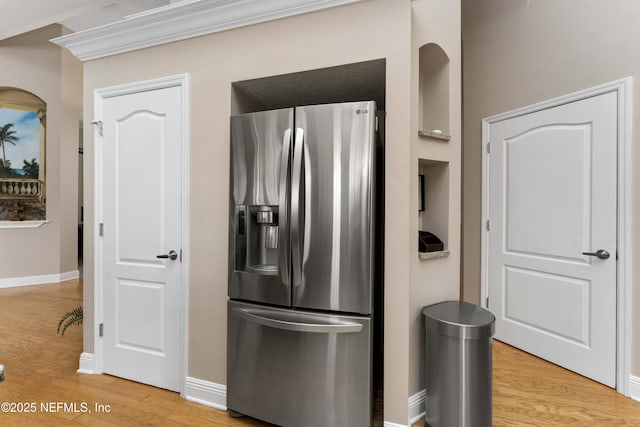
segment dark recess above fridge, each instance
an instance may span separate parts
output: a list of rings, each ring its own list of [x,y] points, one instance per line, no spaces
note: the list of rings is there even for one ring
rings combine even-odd
[[[232,114],[238,114],[292,107],[298,105],[308,105],[371,100],[375,101],[379,110],[385,110],[385,89],[386,59],[373,60],[262,78],[233,82]]]

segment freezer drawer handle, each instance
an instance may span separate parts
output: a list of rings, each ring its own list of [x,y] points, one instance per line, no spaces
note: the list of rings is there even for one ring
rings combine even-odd
[[[346,322],[322,324],[293,322],[261,316],[249,310],[234,307],[232,310],[241,317],[247,320],[269,327],[298,332],[323,333],[356,333],[362,331],[363,324]]]

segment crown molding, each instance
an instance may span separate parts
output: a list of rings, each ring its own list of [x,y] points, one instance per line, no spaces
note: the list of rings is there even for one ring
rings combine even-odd
[[[51,42],[65,48],[82,61],[87,61],[131,51],[268,21],[357,2],[365,0],[187,0],[129,16],[124,19],[113,23],[52,39]]]

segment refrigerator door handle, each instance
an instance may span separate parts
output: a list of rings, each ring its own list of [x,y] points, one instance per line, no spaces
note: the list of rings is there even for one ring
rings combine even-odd
[[[245,308],[232,307],[232,311],[243,319],[269,327],[277,329],[299,332],[318,333],[355,333],[359,332],[363,329],[363,325],[359,323],[347,322],[343,320],[324,323],[311,323],[305,322],[305,314],[293,313],[287,316],[290,319],[279,318],[273,317],[273,313],[269,313],[268,310]]]
[[[293,285],[298,286],[302,285],[302,234],[303,227],[302,223],[304,214],[301,209],[303,201],[301,196],[303,181],[304,130],[296,127],[293,160],[293,165],[291,187],[291,240],[293,279]]]
[[[285,285],[290,285],[291,282],[289,236],[285,231],[289,229],[289,190],[290,183],[289,174],[290,167],[291,135],[292,130],[289,128],[284,131],[281,165],[279,183],[279,201],[279,219],[280,227],[278,247],[279,247],[279,254],[278,254],[280,274],[282,281]]]

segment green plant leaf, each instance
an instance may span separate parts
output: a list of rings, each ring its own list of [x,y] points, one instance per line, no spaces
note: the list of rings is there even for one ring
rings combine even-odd
[[[66,313],[60,318],[57,329],[57,333],[61,334],[63,336],[67,328],[72,325],[83,325],[83,308],[84,307],[80,306]]]

